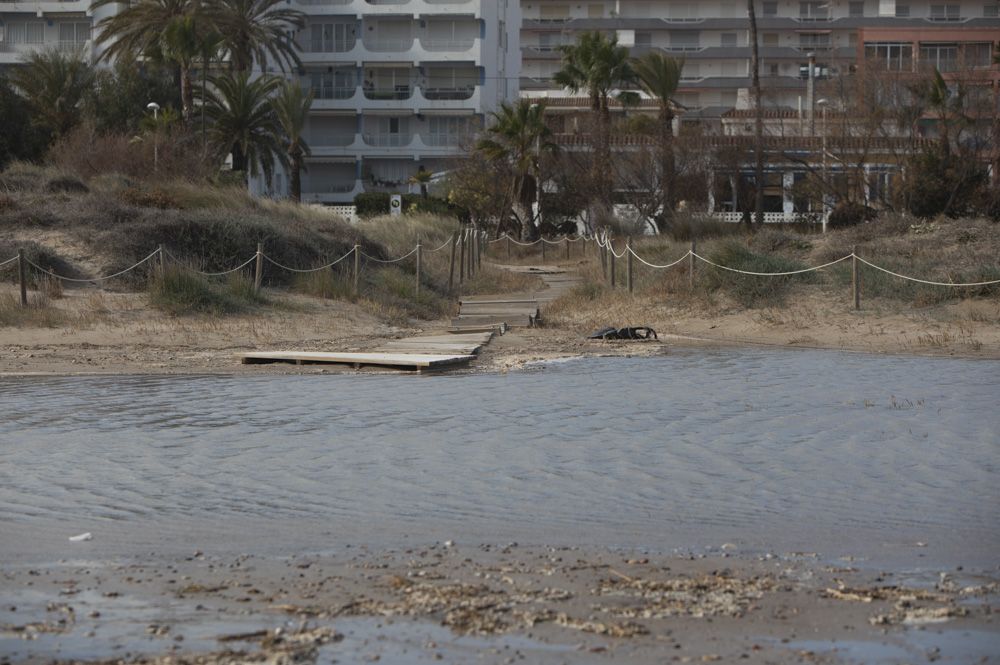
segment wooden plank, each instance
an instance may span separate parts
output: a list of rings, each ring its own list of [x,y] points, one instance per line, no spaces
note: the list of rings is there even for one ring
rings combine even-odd
[[[475,296],[468,298],[464,298],[460,300],[460,305],[473,304],[534,304],[537,300],[533,297],[528,298],[504,299],[498,299],[494,296],[484,296],[476,297]]]
[[[463,316],[453,319],[451,323],[453,327],[474,327],[485,328],[491,326],[497,326],[502,323],[506,323],[509,326],[520,326],[529,327],[533,325],[534,318],[526,315],[510,316],[474,315],[470,316]]]
[[[399,353],[417,351],[421,351],[426,353],[445,354],[451,353],[468,355],[477,353],[483,346],[483,344],[478,344],[458,343],[454,344],[436,343],[431,344],[416,342],[409,342],[405,340],[399,340],[401,341],[391,342],[375,350]]]
[[[462,334],[449,334],[409,337],[388,341],[425,342],[440,342],[452,344],[455,343],[479,343],[484,344],[488,342],[493,338],[493,331],[485,331]]]
[[[414,369],[434,368],[467,363],[474,359],[474,355],[464,354],[456,355],[434,354],[373,353],[339,353],[294,351],[288,352],[276,351],[243,353],[236,356],[245,364],[277,362],[348,364],[358,366],[364,365]]]

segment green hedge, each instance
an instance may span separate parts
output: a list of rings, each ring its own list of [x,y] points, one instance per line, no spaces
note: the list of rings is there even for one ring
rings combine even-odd
[[[457,208],[443,199],[436,197],[430,197],[423,199],[420,195],[410,194],[402,194],[402,205],[404,213],[426,213],[458,217],[459,212]],[[390,208],[391,194],[382,192],[365,192],[357,195],[354,200],[357,216],[362,217],[369,217],[390,214]]]

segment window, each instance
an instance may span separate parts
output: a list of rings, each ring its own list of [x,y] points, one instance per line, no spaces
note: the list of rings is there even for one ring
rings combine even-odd
[[[779,64],[768,64],[768,70],[769,76],[775,77],[779,76]]]
[[[764,33],[763,38],[763,45],[769,47],[775,47],[779,46],[779,37],[778,33]]]
[[[762,8],[764,17],[776,17],[778,12],[777,13],[778,3],[776,2],[771,2],[765,1]]]
[[[588,18],[604,18],[604,8],[603,4],[589,4],[588,7]]]
[[[910,9],[909,5],[903,4],[897,4],[895,8],[895,16],[901,18],[908,18],[910,15]]]
[[[860,1],[851,1],[849,4],[849,17],[864,17],[865,14],[864,9],[864,1],[862,0]]]
[[[670,34],[670,50],[690,51],[697,50],[700,44],[700,33],[697,31],[672,31]]]
[[[23,23],[10,23],[7,27],[7,39],[10,43],[17,44],[41,44],[44,40],[44,22],[25,22]]]
[[[551,6],[542,6],[540,15],[542,21],[564,21],[570,19],[570,9],[569,5],[555,5]]]
[[[923,66],[935,68],[942,72],[950,72],[958,70],[958,48],[957,44],[940,43],[942,44],[920,44],[920,61]]]
[[[932,4],[930,7],[930,19],[934,21],[960,21],[960,5],[956,4]]]
[[[912,71],[912,45],[908,43],[865,43],[865,59],[877,63],[880,68],[884,67],[887,71]]]
[[[691,80],[700,78],[700,64],[686,61],[683,66],[682,74],[681,78]]]
[[[312,24],[311,29],[311,52],[345,52],[354,48],[356,31],[354,23],[325,23],[323,24]]]
[[[821,79],[829,77],[829,65],[817,63],[814,69],[814,78]],[[805,63],[799,65],[799,75],[801,79],[809,79],[809,63]]]
[[[996,18],[1000,17],[1000,4],[991,4],[983,6],[983,17],[990,18]]]
[[[831,44],[829,33],[799,33],[799,49],[808,50],[829,49]]]
[[[721,46],[726,47],[737,47],[737,33],[721,33]]]
[[[650,47],[652,42],[652,33],[648,32],[635,32],[635,47]]]
[[[722,65],[722,76],[727,77],[734,77],[738,76],[738,64],[734,62],[724,62]]]
[[[963,61],[966,67],[987,67],[991,66],[992,58],[992,44],[988,43],[970,43],[964,45]]]
[[[64,22],[59,24],[59,41],[61,45],[74,45],[86,43],[90,38],[90,24],[85,22]]]
[[[799,18],[805,20],[825,20],[829,19],[829,6],[830,4],[828,0],[810,0],[799,2]]]

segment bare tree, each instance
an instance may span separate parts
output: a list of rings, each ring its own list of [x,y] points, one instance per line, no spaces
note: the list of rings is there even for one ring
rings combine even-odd
[[[759,59],[758,34],[754,0],[748,0],[748,13],[750,29],[751,52],[752,85],[755,114],[755,147],[755,220],[757,224],[763,224],[764,185],[763,180],[763,122],[762,99],[759,72]]]

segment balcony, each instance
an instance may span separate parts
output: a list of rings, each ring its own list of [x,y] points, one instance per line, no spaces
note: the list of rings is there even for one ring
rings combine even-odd
[[[398,85],[390,87],[383,87],[365,88],[363,92],[365,99],[378,101],[397,100],[408,100],[412,98],[413,94],[413,87],[409,85]]]
[[[413,139],[413,133],[364,133],[362,137],[365,145],[373,147],[378,147],[382,148],[389,147],[405,147],[410,145]]]
[[[426,86],[421,88],[421,92],[424,98],[429,101],[448,100],[470,100],[474,95],[476,90],[476,86],[470,85],[469,86],[451,87],[432,87]]]
[[[375,50],[370,47],[371,42],[359,41],[350,49],[340,52],[320,52],[301,48],[300,59],[306,65],[341,63],[353,63],[360,66],[364,63],[387,63],[410,62],[416,65],[422,62],[462,62],[477,66],[482,64],[482,39],[478,37],[470,42],[464,40],[461,45],[472,44],[462,50],[434,51],[426,49],[420,41],[415,39],[405,40],[386,40],[373,43]]]
[[[49,14],[58,13],[78,13],[82,15],[90,16],[91,0],[48,0],[41,2],[30,2],[23,0],[0,0],[0,7],[3,13],[20,12],[30,13],[39,17]]]
[[[466,51],[474,46],[476,39],[475,37],[465,38],[453,38],[449,39],[420,37],[420,43],[424,50],[431,52],[443,52]]]

